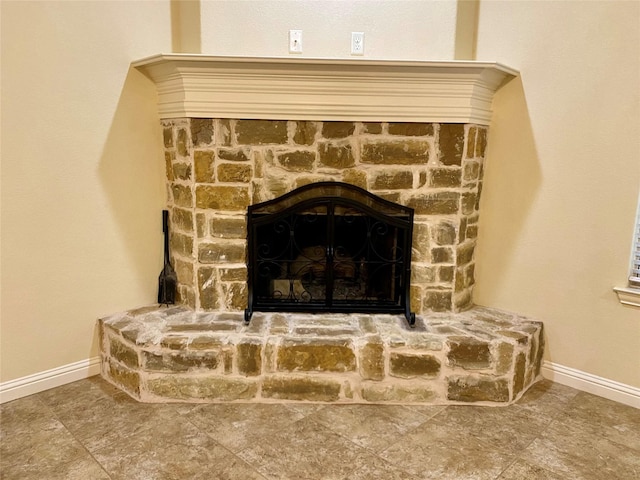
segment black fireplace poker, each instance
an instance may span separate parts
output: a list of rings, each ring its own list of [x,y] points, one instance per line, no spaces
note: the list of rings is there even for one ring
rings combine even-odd
[[[159,277],[158,303],[167,305],[171,304],[175,304],[177,281],[177,276],[170,262],[169,247],[169,214],[168,210],[163,210],[162,215],[164,239],[164,266]]]

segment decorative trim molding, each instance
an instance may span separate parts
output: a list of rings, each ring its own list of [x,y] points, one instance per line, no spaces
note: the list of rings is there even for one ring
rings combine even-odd
[[[6,382],[0,383],[0,404],[23,397],[79,380],[93,376],[100,373],[100,356],[96,356],[90,358],[38,373]]]
[[[635,387],[610,380],[600,377],[575,369],[550,362],[544,360],[542,368],[542,373],[545,378],[564,385],[568,386],[621,403],[640,409],[640,388]]]
[[[492,95],[502,84],[518,75],[517,71],[495,62],[457,61],[402,61],[269,57],[227,57],[193,54],[159,54],[131,63],[157,84],[160,117],[164,119],[181,117],[335,121],[386,121],[490,124]]]
[[[632,306],[636,307],[640,307],[640,289],[636,288],[624,287],[614,287],[613,289],[617,294],[620,303],[624,305]]]

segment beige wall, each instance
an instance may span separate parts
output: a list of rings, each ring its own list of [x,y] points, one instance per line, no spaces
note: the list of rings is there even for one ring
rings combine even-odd
[[[369,0],[365,1],[323,0],[261,0],[245,1],[201,0],[201,25],[202,53],[221,55],[271,56],[289,56],[288,45],[288,33],[290,29],[303,30],[303,50],[302,57],[350,58],[351,31],[365,31],[365,58],[386,59],[417,59],[428,60],[454,59],[457,0]]]
[[[546,360],[640,388],[640,309],[620,305],[611,287],[626,285],[633,225],[640,183],[640,2],[595,2],[481,1],[477,50],[478,60],[498,60],[521,71],[521,78],[503,87],[496,95],[481,210],[475,302],[531,315],[544,320],[547,334]]]
[[[170,2],[67,2],[63,1],[21,2],[1,1],[2,92],[1,237],[1,381],[6,381],[96,356],[95,321],[99,316],[137,305],[155,302],[158,275],[162,264],[161,210],[164,204],[162,139],[156,109],[155,85],[141,74],[128,68],[132,60],[171,49]]]

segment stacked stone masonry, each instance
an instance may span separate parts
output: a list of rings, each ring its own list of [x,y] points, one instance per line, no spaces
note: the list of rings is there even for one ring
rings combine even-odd
[[[99,321],[103,377],[142,402],[267,402],[300,401],[358,403],[397,403],[505,405],[514,402],[539,378],[543,347],[542,324],[517,315],[477,306],[462,313],[435,313],[419,318],[415,329],[410,329],[402,317],[389,315],[256,313],[250,325],[246,326],[238,312],[195,312],[184,306],[167,307],[156,305],[113,315]]]
[[[178,296],[181,303],[201,311],[233,312],[246,309],[247,297],[245,256],[246,246],[246,213],[248,205],[275,198],[307,183],[330,180],[354,184],[392,201],[415,208],[411,287],[411,308],[415,313],[461,311],[470,308],[474,281],[474,251],[477,233],[478,209],[487,136],[486,126],[450,124],[283,121],[181,118],[163,121],[163,127],[169,206],[171,213],[171,255],[178,277]]]

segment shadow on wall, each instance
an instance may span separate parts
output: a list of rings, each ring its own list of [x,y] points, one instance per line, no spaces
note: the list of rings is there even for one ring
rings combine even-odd
[[[490,131],[480,208],[479,235],[476,251],[477,274],[473,300],[480,305],[495,305],[505,282],[509,281],[509,270],[516,248],[522,248],[521,237],[532,205],[539,191],[542,179],[540,165],[521,76],[519,76],[500,88],[494,98],[493,107],[494,111]]]
[[[117,259],[127,270],[120,273],[135,290],[129,294],[120,295],[126,297],[131,296],[131,302],[155,303],[157,296],[157,278],[162,267],[162,220],[161,211],[167,202],[164,184],[164,164],[161,128],[157,111],[157,97],[156,88],[152,81],[136,70],[130,67],[127,74],[104,148],[99,167],[100,181],[110,205],[109,209],[119,229],[117,236],[123,245],[114,246],[114,251],[126,253],[126,258]],[[131,308],[136,305],[119,305],[119,309]]]

